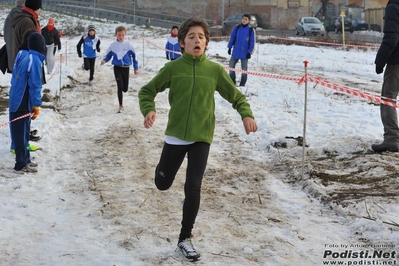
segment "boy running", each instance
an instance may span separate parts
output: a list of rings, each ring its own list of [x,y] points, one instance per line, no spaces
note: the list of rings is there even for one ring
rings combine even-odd
[[[118,91],[117,92],[119,105],[118,112],[119,113],[124,111],[123,100],[123,96],[122,92],[127,92],[129,85],[129,76],[130,66],[134,65],[133,66],[135,75],[139,74],[138,67],[138,63],[135,52],[131,43],[127,41],[125,41],[126,29],[124,26],[118,26],[115,31],[115,35],[117,40],[112,43],[108,49],[104,58],[101,62],[101,66],[107,62],[113,57],[112,64],[114,67],[114,74],[117,84]]]
[[[144,117],[144,127],[149,128],[153,126],[156,118],[155,98],[157,94],[169,88],[169,98],[170,108],[162,153],[155,171],[155,184],[159,190],[166,190],[170,188],[178,171],[187,153],[188,161],[186,176],[186,181],[184,187],[185,198],[183,206],[183,217],[177,246],[188,260],[198,260],[200,254],[195,249],[191,241],[191,235],[200,204],[200,196],[202,180],[207,162],[210,146],[213,140],[215,124],[215,104],[214,95],[216,91],[233,106],[241,116],[246,134],[257,131],[257,125],[254,120],[251,108],[244,95],[238,90],[225,70],[220,64],[210,61],[205,54],[209,41],[209,26],[204,20],[194,17],[184,21],[179,30],[178,39],[183,54],[181,59],[168,62],[149,83],[142,87],[139,92],[139,101],[141,112]]]

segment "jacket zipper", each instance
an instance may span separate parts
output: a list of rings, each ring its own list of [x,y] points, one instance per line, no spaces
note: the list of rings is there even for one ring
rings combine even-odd
[[[188,128],[188,123],[191,112],[192,102],[193,97],[194,93],[195,85],[195,73],[196,63],[197,59],[194,59],[193,70],[193,81],[194,79],[192,91],[189,103],[189,107],[188,114],[186,122],[186,128],[184,136],[184,140],[186,140]]]

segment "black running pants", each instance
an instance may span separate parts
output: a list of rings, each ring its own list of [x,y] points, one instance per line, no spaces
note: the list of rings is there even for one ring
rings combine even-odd
[[[189,145],[172,145],[165,143],[162,152],[161,157],[156,169],[155,178],[156,187],[160,190],[166,190],[170,188],[173,183],[177,172],[187,154],[188,161],[186,175],[186,179],[184,187],[185,198],[183,208],[182,228],[179,237],[179,241],[190,237],[200,205],[200,199],[201,185],[209,154],[210,144],[202,142],[197,142]]]
[[[123,96],[122,92],[126,92],[128,91],[129,81],[129,74],[130,68],[128,67],[124,67],[114,66],[114,74],[117,84],[118,91],[117,92],[118,97],[119,105],[123,105]]]
[[[89,70],[89,81],[92,81],[94,79],[95,63],[96,58],[84,58],[84,68],[85,70]]]

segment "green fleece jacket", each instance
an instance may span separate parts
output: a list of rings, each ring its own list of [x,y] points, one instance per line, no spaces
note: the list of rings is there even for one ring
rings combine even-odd
[[[150,82],[141,88],[138,94],[141,113],[145,116],[151,111],[156,112],[155,104],[154,100],[157,94],[169,88],[169,94],[168,96],[170,107],[167,126],[165,134],[171,136],[187,141],[212,143],[214,134],[215,124],[215,106],[214,93],[216,91],[236,109],[242,118],[249,117],[253,118],[252,110],[244,95],[235,86],[225,69],[221,65],[207,59],[205,54],[198,58],[183,52],[182,58],[168,62]]]

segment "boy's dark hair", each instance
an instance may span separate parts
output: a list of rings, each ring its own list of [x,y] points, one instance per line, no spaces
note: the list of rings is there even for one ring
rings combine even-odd
[[[178,40],[179,44],[180,42],[184,43],[184,40],[187,35],[190,28],[194,26],[199,26],[203,28],[206,40],[206,45],[208,45],[210,38],[209,30],[209,26],[207,22],[204,20],[200,18],[196,17],[191,17],[184,21],[181,25],[178,34]],[[184,52],[184,48],[182,46],[181,48],[181,52]]]
[[[250,21],[251,19],[251,15],[247,14],[245,14],[241,17],[244,18],[242,17],[247,17]]]

